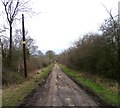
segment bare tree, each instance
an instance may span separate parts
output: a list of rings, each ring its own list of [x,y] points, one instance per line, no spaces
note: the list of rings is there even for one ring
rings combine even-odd
[[[117,79],[119,82],[120,83],[119,79],[120,75],[119,73],[120,71],[120,66],[119,68],[120,64],[120,28],[119,19],[115,20],[117,19],[114,19],[119,17],[119,15],[113,16],[111,10],[109,11],[106,6],[102,4],[105,8],[110,17],[110,19],[107,24],[107,27],[105,27],[105,30],[108,31],[109,35],[112,35],[115,45],[115,47],[117,54],[117,63],[118,61],[117,66],[117,74],[116,72]]]
[[[12,53],[12,31],[13,23],[17,18],[18,14],[22,12],[26,12],[30,13],[31,12],[32,14],[32,9],[28,7],[28,4],[30,0],[26,1],[27,0],[1,0],[2,3],[4,7],[4,9],[7,19],[9,26],[10,39],[9,50],[9,59],[11,59]]]

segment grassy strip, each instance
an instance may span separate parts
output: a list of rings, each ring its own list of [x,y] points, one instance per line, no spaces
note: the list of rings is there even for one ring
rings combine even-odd
[[[94,82],[81,74],[70,69],[62,65],[60,65],[60,66],[66,74],[76,80],[76,81],[84,86],[88,87],[89,89],[93,91],[104,101],[115,106],[117,106],[119,104],[120,106],[120,103],[118,103],[118,100],[120,100],[120,95],[119,94],[114,92],[106,87],[95,82]]]
[[[51,66],[49,66],[43,70],[42,71],[38,71],[32,78],[27,80],[23,83],[21,85],[11,86],[4,89],[3,88],[2,97],[2,104],[3,108],[5,106],[15,106],[19,105],[19,103],[23,100],[25,96],[28,96],[26,95],[30,93],[28,92],[30,92],[34,89],[36,84],[36,80],[38,80],[38,81],[43,79],[44,78],[48,76],[52,68],[52,64]]]

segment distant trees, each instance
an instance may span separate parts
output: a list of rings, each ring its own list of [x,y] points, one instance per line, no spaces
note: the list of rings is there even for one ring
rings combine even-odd
[[[46,51],[46,56],[48,57],[49,63],[49,64],[54,61],[55,57],[55,52],[51,50],[47,50],[49,51]]]
[[[90,72],[94,74],[98,74],[108,78],[110,78],[118,81],[120,77],[120,56],[120,27],[117,21],[117,20],[114,19],[114,20],[110,18],[111,19],[106,20],[104,24],[100,27],[100,29],[102,32],[102,34],[92,33],[87,34],[83,36],[84,37],[80,39],[74,43],[73,47],[70,47],[69,49],[65,51],[58,57],[60,62],[74,69],[78,70],[82,70],[85,72]]]

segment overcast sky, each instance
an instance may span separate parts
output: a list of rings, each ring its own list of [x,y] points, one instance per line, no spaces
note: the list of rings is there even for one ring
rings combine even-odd
[[[104,4],[108,9],[108,10],[112,9],[113,14],[116,15],[118,10],[118,1],[120,0],[32,0],[32,6],[34,10],[34,11],[41,12],[40,14],[36,15],[32,18],[27,18],[25,22],[25,26],[28,31],[29,31],[29,35],[36,41],[36,45],[38,45],[40,50],[44,52],[47,50],[52,50],[58,53],[67,48],[71,45],[72,41],[73,42],[83,35],[89,32],[97,32],[99,28],[99,26],[105,21],[103,20],[109,17],[109,16],[105,9],[101,4]]]

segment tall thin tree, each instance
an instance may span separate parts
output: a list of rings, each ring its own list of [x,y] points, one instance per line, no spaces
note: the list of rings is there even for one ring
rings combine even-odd
[[[10,37],[9,50],[9,56],[8,54],[9,60],[11,60],[12,54],[12,34],[13,22],[17,19],[17,15],[22,12],[25,12],[32,13],[32,9],[30,8],[29,8],[28,4],[30,0],[26,1],[27,0],[1,0],[2,4],[3,4],[5,13],[7,18],[7,21],[9,25],[9,33]]]

